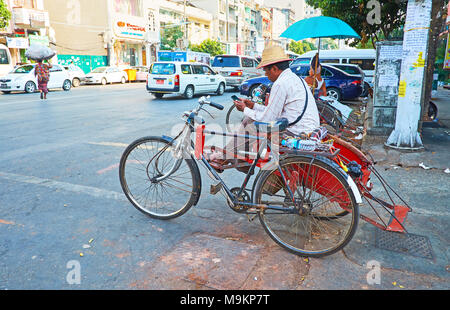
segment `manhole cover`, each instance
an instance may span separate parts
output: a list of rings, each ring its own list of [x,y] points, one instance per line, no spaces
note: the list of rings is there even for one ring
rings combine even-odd
[[[387,250],[424,258],[431,259],[434,257],[430,241],[429,241],[428,237],[419,235],[393,232],[386,231],[379,229],[375,229],[375,247]]]

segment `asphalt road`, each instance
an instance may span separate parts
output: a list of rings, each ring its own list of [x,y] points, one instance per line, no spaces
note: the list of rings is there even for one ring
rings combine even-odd
[[[246,217],[235,213],[228,208],[223,197],[208,195],[210,181],[203,170],[203,193],[199,204],[178,220],[164,222],[151,219],[136,210],[126,199],[121,190],[118,174],[118,164],[122,153],[128,144],[140,137],[151,135],[173,134],[172,129],[181,123],[182,112],[195,108],[199,95],[190,101],[173,95],[157,100],[145,90],[145,83],[121,85],[85,86],[67,91],[50,91],[47,101],[39,99],[39,94],[0,94],[0,289],[117,289],[140,288],[186,288],[199,286],[195,270],[186,275],[185,263],[180,262],[180,273],[166,279],[180,278],[181,283],[161,283],[156,287],[147,283],[149,274],[158,274],[165,266],[153,267],[162,257],[183,248],[177,248],[184,241],[199,244],[195,238],[221,245],[223,258],[212,258],[227,261],[220,270],[230,269],[236,257],[226,259],[235,248],[246,253],[262,249],[260,244],[235,243],[244,235],[247,240],[263,238],[268,241],[258,221],[249,224]],[[224,123],[226,110],[220,111],[208,107],[214,118],[203,113],[209,125],[219,129]],[[212,100],[226,106],[232,104],[230,97],[234,92],[228,91],[222,96],[211,96]],[[78,263],[81,269],[79,285],[66,279]],[[253,260],[243,265],[249,267],[238,285],[245,288],[248,274],[255,262]],[[217,281],[215,288],[225,288],[232,283],[234,273],[229,273],[229,284],[224,280]],[[236,187],[243,176],[225,175],[225,179]],[[198,251],[204,251],[209,247],[201,247]],[[233,268],[238,274],[241,267]]]
[[[400,190],[416,211],[409,217],[411,232],[429,236],[433,247],[435,259],[418,258],[380,249],[374,246],[374,227],[360,220],[357,233],[345,250],[323,259],[305,259],[291,254],[276,245],[265,233],[258,220],[249,221],[247,217],[230,210],[221,195],[211,196],[209,192],[210,180],[202,167],[202,195],[198,204],[181,217],[168,221],[154,220],[137,211],[126,199],[120,187],[118,165],[122,153],[128,144],[141,137],[151,135],[174,135],[173,129],[181,123],[182,113],[195,107],[199,97],[189,100],[174,96],[156,100],[147,92],[143,83],[121,85],[85,86],[68,91],[52,91],[45,101],[39,99],[39,94],[20,94],[0,95],[0,289],[218,289],[223,290],[246,289],[397,289],[408,288],[419,289],[448,288],[448,176],[438,169],[407,168],[394,170],[389,164],[378,169],[394,187]],[[202,114],[211,128],[222,129],[226,112],[208,108],[213,117]],[[381,264],[381,284],[368,284],[368,262],[377,261]],[[244,174],[228,171],[222,175],[230,187],[239,186]],[[235,93],[229,90],[222,96],[210,96],[213,101],[228,107],[232,104],[230,97]],[[448,146],[435,152],[448,154]],[[431,194],[434,203],[428,202]]]

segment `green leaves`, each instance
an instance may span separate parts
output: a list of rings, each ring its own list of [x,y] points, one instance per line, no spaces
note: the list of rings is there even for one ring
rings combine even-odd
[[[329,16],[339,18],[347,23],[361,36],[362,40],[357,40],[351,45],[356,45],[359,43],[363,47],[369,42],[373,44],[381,38],[388,38],[399,29],[405,23],[407,1],[377,0],[333,0],[329,1],[321,0],[306,0],[307,4],[316,8],[320,8],[323,16]]]
[[[3,1],[5,0],[0,0],[0,29],[6,28],[9,24],[9,21],[11,17],[11,13],[7,8],[6,3]]]
[[[208,53],[212,56],[220,55],[226,53],[223,49],[223,45],[219,41],[208,39],[207,39],[198,45],[192,45],[190,48],[192,51]]]

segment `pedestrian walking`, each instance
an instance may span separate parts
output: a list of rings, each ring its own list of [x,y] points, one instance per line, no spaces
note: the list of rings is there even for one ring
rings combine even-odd
[[[47,84],[49,80],[50,76],[50,74],[49,69],[53,66],[49,63],[50,64],[44,64],[42,60],[38,60],[38,61],[35,68],[35,76],[37,77],[38,83],[38,88],[40,92],[40,98],[43,99],[47,99],[47,95],[48,91]]]

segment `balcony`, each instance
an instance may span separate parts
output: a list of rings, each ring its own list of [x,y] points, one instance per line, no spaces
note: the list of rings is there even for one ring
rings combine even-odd
[[[49,16],[47,11],[42,11],[33,9],[19,8],[12,8],[12,19],[15,25],[19,27],[26,28],[36,28],[34,29],[49,27]]]

